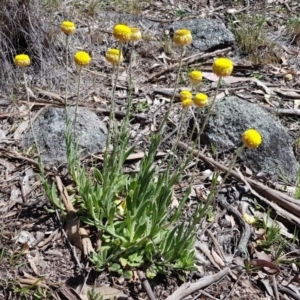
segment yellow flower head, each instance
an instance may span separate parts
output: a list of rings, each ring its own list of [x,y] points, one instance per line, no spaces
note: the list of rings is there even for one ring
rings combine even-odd
[[[122,62],[124,58],[123,59],[122,51],[120,54],[120,50],[111,48],[107,50],[106,55],[106,60],[112,64],[115,65]]]
[[[19,67],[23,67],[22,68],[26,67],[30,65],[31,61],[29,56],[25,54],[18,54],[20,55],[16,55],[14,59],[14,64]]]
[[[178,29],[180,30],[176,30],[173,37],[173,42],[177,45],[181,46],[185,46],[191,44],[192,42],[192,38],[191,31],[187,29]]]
[[[140,29],[136,27],[132,27],[130,28],[131,30],[131,41],[138,41],[142,39],[142,35]]]
[[[89,65],[90,61],[91,61],[91,57],[90,56],[87,52],[83,51],[79,51],[75,54],[74,58],[75,62],[78,66],[83,67]]]
[[[203,107],[207,106],[208,102],[208,96],[206,94],[202,93],[197,93],[199,94],[196,94],[193,100],[194,104],[198,107]]]
[[[180,93],[180,100],[183,101],[188,99],[192,99],[192,93],[190,91],[186,90],[182,90]]]
[[[243,213],[242,218],[243,216],[244,221],[251,225],[251,224],[255,223],[256,220],[255,217],[252,216],[246,213]]]
[[[200,83],[201,82],[203,77],[202,72],[195,70],[189,73],[189,78],[193,85],[194,83],[195,85]]]
[[[190,98],[188,98],[182,101],[182,108],[185,109],[186,109],[194,104],[193,100]]]
[[[242,139],[245,146],[251,149],[255,149],[256,148],[260,145],[262,141],[262,137],[260,133],[254,129],[247,129],[242,135]]]
[[[127,42],[131,40],[131,31],[130,27],[127,26],[122,24],[118,24],[114,27],[113,31],[113,35],[115,39],[120,41],[123,42]]]
[[[231,60],[226,58],[219,58],[215,60],[212,67],[213,69],[213,73],[220,77],[230,76],[233,70],[233,64]]]
[[[75,33],[76,29],[76,27],[74,23],[70,21],[63,21],[61,25],[61,29],[66,35],[70,35],[74,33]]]

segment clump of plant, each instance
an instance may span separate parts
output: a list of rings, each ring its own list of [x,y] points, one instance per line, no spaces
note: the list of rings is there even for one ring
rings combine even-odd
[[[263,15],[255,15],[241,14],[238,20],[230,19],[231,29],[235,37],[237,43],[243,53],[248,56],[253,63],[258,64],[265,64],[279,61],[278,60],[275,50],[275,43],[268,36],[265,28],[266,24],[266,17]]]
[[[133,152],[134,148],[129,146],[130,138],[128,129],[130,120],[131,100],[129,95],[126,115],[119,130],[114,117],[114,95],[119,72],[119,67],[123,60],[122,51],[122,43],[140,40],[140,32],[125,25],[118,24],[114,27],[113,35],[119,42],[119,49],[109,49],[106,54],[106,58],[113,66],[113,75],[116,68],[116,76],[113,81],[109,131],[102,169],[94,169],[92,175],[88,175],[87,171],[81,166],[76,154],[72,149],[72,139],[77,138],[67,133],[68,163],[69,169],[74,181],[79,198],[75,206],[80,207],[78,214],[83,222],[92,226],[101,234],[101,248],[90,258],[97,269],[101,270],[105,268],[128,277],[132,275],[132,268],[141,268],[146,269],[149,276],[154,276],[157,272],[162,273],[177,270],[185,271],[194,269],[194,247],[197,225],[204,215],[207,206],[198,206],[192,218],[186,222],[179,221],[189,193],[188,189],[180,202],[179,207],[172,208],[173,186],[180,181],[184,165],[177,170],[173,171],[169,163],[167,170],[161,174],[155,164],[155,156],[161,143],[163,128],[151,138],[150,147],[141,162],[139,173],[132,175],[123,174],[122,167],[128,156]],[[192,38],[189,30],[175,34],[175,39],[181,48],[190,43]],[[113,149],[109,151],[109,144],[113,139]],[[170,106],[165,116],[170,113]],[[181,50],[180,63],[183,51]],[[179,84],[177,79],[175,85]]]
[[[162,173],[155,163],[155,158],[161,144],[165,126],[173,106],[179,80],[185,46],[191,44],[192,38],[191,32],[187,29],[180,29],[175,32],[172,42],[180,48],[179,65],[173,95],[159,130],[150,138],[150,144],[141,162],[139,171],[134,175],[124,174],[123,165],[128,157],[135,149],[130,144],[129,128],[132,108],[131,90],[132,92],[131,67],[129,67],[129,93],[125,119],[118,125],[115,116],[115,104],[114,97],[119,74],[120,65],[123,61],[122,47],[124,43],[139,41],[142,33],[136,28],[131,28],[122,24],[117,24],[113,30],[113,36],[119,43],[118,49],[108,49],[106,56],[107,61],[112,64],[112,85],[110,118],[103,164],[99,169],[95,167],[88,171],[81,165],[75,130],[78,108],[78,98],[83,67],[87,67],[91,61],[89,54],[83,50],[74,54],[75,63],[79,68],[77,98],[75,109],[75,114],[71,123],[66,100],[66,140],[68,168],[74,182],[76,195],[73,204],[81,221],[95,229],[98,238],[97,245],[101,245],[89,259],[98,270],[106,269],[122,274],[126,277],[131,277],[133,269],[142,269],[146,271],[147,275],[152,277],[159,273],[180,272],[195,270],[195,261],[194,244],[199,224],[207,212],[210,202],[199,203],[195,208],[192,216],[184,221],[184,206],[188,197],[193,179],[176,207],[172,206],[174,185],[181,181],[183,172],[190,160],[191,156],[186,154],[181,165],[174,169],[173,164],[173,158],[167,157],[167,167]],[[233,69],[233,62],[226,58],[217,58],[213,64],[213,71],[219,78],[218,84],[215,95],[207,111],[205,119],[199,132],[199,140],[213,108],[222,78],[230,75]],[[192,106],[203,107],[208,106],[208,96],[199,92],[193,97],[191,91],[183,91],[181,97],[183,110]],[[46,180],[42,164],[40,165],[42,180],[48,197],[57,208],[62,209],[54,183],[51,187]],[[244,133],[243,138],[244,144],[239,151],[245,147],[254,148],[258,147],[261,142],[261,136],[257,131],[250,129]],[[75,33],[76,28],[75,24],[69,21],[64,21],[61,28],[66,35],[67,50],[69,35]],[[202,81],[202,75],[200,71],[192,71],[189,76],[193,89]],[[175,152],[179,139],[179,135],[176,142],[171,149]],[[210,196],[215,196],[218,191],[213,190]],[[235,163],[236,155],[230,167]]]
[[[292,36],[292,40],[298,42],[299,42],[300,38],[300,19],[299,17],[295,17],[288,20],[286,25],[288,33]]]

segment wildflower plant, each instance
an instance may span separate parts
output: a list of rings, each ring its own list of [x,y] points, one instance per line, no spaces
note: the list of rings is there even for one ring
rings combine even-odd
[[[154,276],[158,273],[168,274],[173,271],[185,271],[196,270],[195,261],[194,244],[198,225],[206,214],[210,201],[197,205],[193,214],[188,220],[182,220],[184,206],[190,193],[190,186],[185,192],[177,207],[172,206],[174,185],[181,181],[184,169],[189,161],[189,157],[179,166],[174,169],[173,160],[169,161],[165,169],[162,173],[155,164],[156,154],[161,144],[164,128],[170,113],[177,89],[184,48],[192,42],[191,32],[187,29],[180,29],[175,32],[173,42],[180,47],[179,65],[175,83],[174,93],[160,128],[157,133],[151,135],[150,144],[140,164],[140,170],[136,173],[131,175],[123,173],[123,166],[129,156],[135,150],[130,145],[130,135],[129,131],[132,105],[130,80],[128,103],[125,116],[120,125],[116,127],[114,98],[120,65],[123,61],[122,44],[128,42],[137,42],[142,37],[139,29],[130,27],[119,23],[113,30],[113,36],[119,43],[119,49],[112,48],[108,49],[105,55],[106,60],[113,65],[112,79],[114,75],[114,66],[118,67],[112,88],[109,128],[103,163],[100,169],[94,167],[89,173],[80,163],[76,138],[67,117],[66,143],[68,167],[76,188],[76,195],[73,205],[78,208],[77,213],[81,221],[95,229],[101,238],[101,247],[89,258],[98,270],[105,269],[122,274],[126,277],[131,277],[134,269],[142,268],[147,270],[147,276]],[[185,90],[180,93],[182,109],[182,120],[188,108],[206,106],[208,101],[207,95],[200,93],[193,96],[191,91]],[[81,76],[82,68],[89,65],[91,58],[87,52],[81,51],[74,54],[74,60],[79,69],[76,106],[74,121],[75,126],[78,106]],[[213,71],[220,77],[218,88],[222,77],[230,75],[233,67],[231,61],[225,59],[214,62]],[[251,130],[243,134],[243,145],[237,155],[246,147],[251,148],[258,147],[261,142],[260,134]],[[48,196],[56,207],[62,207],[58,199],[56,188],[43,181]],[[61,24],[61,28],[67,37],[75,32],[76,28],[73,22],[66,21]],[[194,70],[190,76],[191,84],[199,84],[202,79],[202,73]],[[28,63],[28,57],[15,57],[15,63],[24,69]],[[211,113],[216,95],[207,114]],[[110,142],[113,137],[113,146],[110,150]]]
[[[67,101],[68,83],[68,75],[69,57],[69,37],[76,32],[76,24],[70,21],[63,21],[61,24],[61,29],[64,34],[65,34],[66,38],[66,75],[65,94],[65,106],[67,110]]]
[[[203,77],[202,72],[197,70],[194,70],[189,73],[189,79],[192,85],[192,92],[201,82]]]
[[[26,54],[19,54],[14,57],[14,64],[22,70],[25,87],[26,93],[27,101],[29,116],[29,120],[30,126],[36,149],[38,154],[38,158],[41,165],[40,157],[40,153],[39,148],[34,130],[33,129],[31,112],[30,101],[28,89],[28,85],[27,80],[25,69],[30,66],[31,62],[31,61],[30,57]]]
[[[69,168],[77,189],[78,196],[76,205],[80,205],[79,216],[83,222],[92,226],[102,233],[101,249],[91,256],[91,260],[97,269],[101,270],[105,268],[128,277],[132,275],[131,271],[135,268],[142,268],[147,267],[147,274],[152,277],[157,273],[167,273],[173,270],[194,270],[194,244],[197,226],[208,207],[199,205],[196,209],[194,216],[187,222],[179,221],[190,190],[187,190],[180,202],[179,207],[172,208],[173,186],[180,181],[185,164],[176,170],[172,170],[172,164],[168,164],[167,170],[161,174],[155,164],[155,157],[160,145],[163,132],[160,131],[152,136],[149,148],[141,162],[139,173],[132,175],[123,174],[122,167],[128,157],[134,150],[130,145],[130,137],[128,128],[130,123],[131,99],[129,94],[126,115],[119,128],[115,127],[112,150],[109,150],[109,145],[107,141],[102,169],[94,168],[91,176],[76,160],[76,155],[68,153]],[[105,56],[110,63],[119,66],[122,61],[122,53],[120,49],[109,49]],[[125,27],[116,25],[112,34],[122,43],[128,40],[128,31]],[[186,90],[185,98],[193,105],[192,94]],[[113,99],[112,99],[111,116],[114,112]],[[115,122],[113,116],[109,122]],[[117,78],[112,89],[115,89]],[[67,148],[71,147],[67,143]],[[70,142],[70,138],[66,139]]]
[[[180,73],[182,65],[183,54],[184,52],[184,47],[190,45],[192,42],[192,35],[190,30],[186,29],[179,29],[174,32],[173,40],[174,44],[180,47],[179,65],[178,70],[176,76],[174,90],[170,103],[169,107],[166,113],[159,131],[163,132],[164,128],[172,108],[178,85]]]
[[[73,121],[74,131],[75,129],[77,119],[77,115],[79,100],[79,93],[80,89],[81,77],[82,68],[87,66],[90,64],[91,60],[90,54],[85,51],[78,51],[74,56],[74,60],[76,64],[79,68],[78,80],[77,91],[77,97],[75,110],[74,123]]]
[[[233,64],[231,60],[227,58],[217,58],[212,65],[213,73],[219,77],[215,93],[211,104],[207,112],[201,128],[199,134],[200,136],[203,132],[207,123],[209,117],[213,109],[217,96],[221,83],[223,77],[230,76],[233,70]]]
[[[243,133],[241,139],[242,137],[243,144],[242,146],[238,148],[233,158],[223,179],[218,188],[217,193],[219,192],[222,187],[222,186],[230,174],[235,164],[237,159],[245,148],[254,149],[258,148],[261,145],[262,141],[262,137],[260,133],[255,129],[252,128],[247,130]]]

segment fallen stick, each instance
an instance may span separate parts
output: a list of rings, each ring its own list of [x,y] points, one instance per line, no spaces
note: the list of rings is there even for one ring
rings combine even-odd
[[[180,286],[173,294],[169,296],[166,300],[178,300],[183,298],[215,282],[219,280],[223,277],[229,274],[230,274],[230,267],[229,269],[228,267],[223,270],[213,275],[209,276],[207,276],[194,283],[185,283]]]
[[[150,300],[156,300],[156,298],[147,279],[143,271],[139,270],[137,272],[140,280],[144,288],[145,289]]]

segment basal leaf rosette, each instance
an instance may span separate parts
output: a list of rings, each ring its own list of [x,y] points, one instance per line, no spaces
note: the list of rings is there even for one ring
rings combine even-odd
[[[232,74],[233,68],[233,64],[231,60],[227,58],[217,58],[214,62],[212,67],[213,71],[213,73],[219,77],[224,77],[229,76]]]
[[[111,48],[109,49],[108,49],[105,56],[107,61],[112,64],[115,65],[116,65],[122,62],[124,58],[123,57],[122,52],[119,51],[119,49]]]
[[[121,42],[129,42],[131,39],[132,34],[131,29],[129,26],[121,24],[117,24],[113,29],[113,35],[115,39]]]
[[[173,41],[176,45],[181,46],[186,46],[191,44],[192,42],[192,35],[190,30],[186,29],[180,29],[176,30],[173,37]]]
[[[18,54],[20,55],[16,55],[14,59],[14,64],[19,67],[23,68],[28,67],[31,63],[30,57],[28,55],[24,54]]]
[[[71,35],[75,33],[76,29],[76,27],[74,23],[70,21],[63,21],[61,25],[61,30],[67,35]]]
[[[89,54],[87,52],[83,51],[79,51],[75,54],[74,59],[76,64],[80,67],[84,67],[90,64],[91,58]]]
[[[253,129],[247,129],[242,135],[242,139],[245,147],[252,149],[258,148],[262,142],[262,137],[260,133],[257,130]]]

